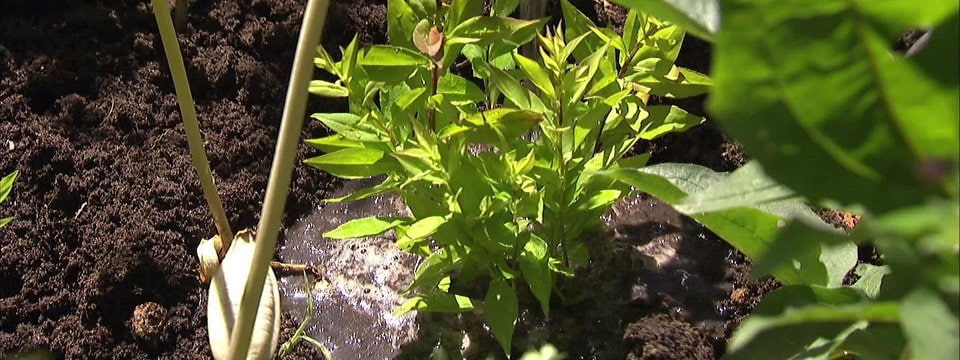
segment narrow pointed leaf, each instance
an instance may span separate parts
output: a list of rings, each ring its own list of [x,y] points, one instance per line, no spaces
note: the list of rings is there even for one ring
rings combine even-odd
[[[396,218],[367,217],[365,218],[354,219],[342,224],[336,228],[323,234],[324,237],[335,239],[359,238],[378,235],[390,230],[397,226],[406,223],[405,219]]]

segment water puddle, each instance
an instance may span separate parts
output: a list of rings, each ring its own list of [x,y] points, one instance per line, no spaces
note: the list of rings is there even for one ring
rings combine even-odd
[[[669,206],[647,195],[633,194],[616,205],[602,218],[610,230],[586,241],[591,248],[592,264],[567,282],[567,304],[557,303],[550,319],[538,319],[538,309],[523,309],[517,332],[515,343],[519,348],[539,346],[548,341],[576,355],[623,358],[620,346],[627,323],[633,321],[639,307],[646,314],[673,313],[673,317],[701,327],[722,320],[716,305],[730,293],[724,284],[730,267],[723,261],[730,248],[693,221],[679,214]],[[287,230],[285,246],[278,255],[283,262],[311,264],[318,267],[325,277],[306,295],[301,276],[284,277],[280,282],[284,310],[298,320],[303,319],[306,309],[306,296],[313,296],[315,306],[314,319],[306,333],[328,346],[336,359],[388,359],[401,357],[401,346],[415,342],[421,325],[426,333],[444,330],[429,322],[418,325],[416,313],[395,316],[394,310],[406,300],[399,294],[411,280],[417,259],[394,246],[392,232],[378,237],[350,240],[326,240],[320,235],[351,219],[369,216],[398,216],[408,211],[396,195],[385,195],[354,202],[326,204]],[[454,332],[470,332],[478,335],[477,350],[489,354],[498,354],[500,349],[481,325],[447,324],[440,327],[457,327]],[[378,183],[374,180],[346,181],[343,188],[331,196],[338,197]]]
[[[324,239],[322,234],[351,219],[369,216],[398,216],[407,210],[396,195],[382,195],[358,201],[342,203],[327,203],[287,230],[285,246],[280,250],[279,258],[284,262],[309,264],[317,267],[325,278],[317,281],[309,295],[304,292],[303,277],[290,275],[280,280],[283,308],[299,321],[306,313],[306,296],[314,296],[314,318],[306,333],[325,344],[336,359],[388,359],[399,355],[400,345],[414,340],[418,327],[415,321],[415,312],[396,317],[393,312],[405,299],[399,294],[411,280],[416,259],[393,245],[394,240],[392,232],[372,238],[341,240]],[[331,197],[338,197],[377,183],[370,179],[348,182]]]

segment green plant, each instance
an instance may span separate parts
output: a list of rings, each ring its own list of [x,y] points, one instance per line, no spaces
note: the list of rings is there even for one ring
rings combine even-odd
[[[306,142],[327,154],[305,160],[310,165],[346,179],[387,175],[381,184],[332,201],[355,200],[386,192],[397,192],[410,209],[411,217],[354,219],[323,235],[332,238],[364,237],[395,230],[400,248],[424,257],[408,290],[414,296],[398,309],[455,312],[482,310],[492,333],[508,355],[518,312],[517,288],[525,283],[547,314],[557,275],[572,276],[574,267],[588,263],[586,247],[579,237],[586,230],[601,226],[599,216],[630,189],[609,178],[593,175],[599,171],[644,165],[649,154],[629,155],[635,142],[690,128],[704,121],[674,106],[650,104],[650,96],[685,97],[705,93],[711,82],[703,75],[674,65],[684,34],[679,28],[638,12],[629,12],[623,35],[598,27],[566,1],[562,1],[565,28],[539,34],[547,20],[523,20],[506,17],[517,8],[517,1],[493,1],[490,16],[481,16],[483,0],[444,1],[388,1],[388,44],[359,49],[355,38],[336,61],[322,48],[314,63],[337,79],[311,81],[310,92],[322,96],[348,98],[350,113],[312,115],[336,133]],[[520,55],[518,47],[536,40],[538,57]],[[470,293],[470,284],[475,281],[485,286],[485,293]],[[462,76],[461,65],[472,71],[472,78]]]
[[[828,234],[795,224],[780,228],[759,225],[747,202],[730,201],[712,212],[687,211],[699,219],[737,225],[746,232],[731,242],[756,261],[756,272],[773,274],[787,286],[769,294],[730,340],[727,358],[883,358],[954,359],[960,351],[958,316],[960,285],[960,169],[960,72],[955,65],[960,61],[960,5],[955,1],[931,1],[920,7],[909,1],[725,1],[664,1],[657,1],[656,14],[696,24],[716,40],[715,86],[708,111],[765,167],[768,185],[784,184],[811,202],[859,213],[863,218],[851,236]],[[875,246],[880,256],[880,264],[861,264],[852,271],[860,279],[846,286],[840,281],[852,266],[849,250],[830,249],[851,242]],[[933,29],[931,42],[911,59],[891,50],[890,45],[903,32],[916,28]],[[676,181],[659,189],[645,189],[678,203],[693,203],[682,196],[697,189],[676,193]],[[611,176],[640,180],[649,174],[622,171]],[[718,18],[723,27],[707,27],[704,18]],[[689,13],[690,8],[713,9],[711,15]],[[639,6],[639,1],[623,1],[626,6]],[[758,195],[742,191],[744,199]]]
[[[18,175],[18,171],[14,171],[0,179],[0,203],[3,203],[5,201],[12,189],[13,184],[16,179]],[[0,227],[4,226],[14,219],[12,217],[7,217],[3,218],[0,218]]]

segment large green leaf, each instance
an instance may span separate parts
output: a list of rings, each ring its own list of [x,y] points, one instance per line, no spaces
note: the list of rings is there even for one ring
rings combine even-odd
[[[506,280],[498,276],[493,279],[490,285],[483,305],[485,322],[489,327],[495,338],[501,346],[506,354],[511,354],[511,346],[514,330],[518,317],[518,301],[517,296]]]
[[[744,206],[753,206],[771,202],[784,200],[796,197],[795,193],[771,179],[765,174],[761,165],[755,161],[751,161],[737,169],[721,180],[700,191],[691,194],[674,206],[681,212],[691,214],[715,211]]]
[[[661,164],[638,169],[620,169],[601,173],[655,196],[672,205],[683,204],[678,210],[692,217],[756,262],[761,273],[771,273],[786,284],[810,284],[838,286],[844,275],[856,264],[856,248],[847,238],[822,231],[827,227],[807,206],[790,199],[790,192],[767,179],[756,165],[747,165],[740,171],[732,174],[718,173],[697,165],[685,164]]]
[[[714,70],[715,92],[709,100],[709,109],[731,135],[743,144],[748,153],[762,161],[773,178],[814,200],[833,199],[845,204],[863,204],[878,212],[921,202],[929,195],[943,193],[942,179],[924,179],[916,170],[933,159],[945,159],[954,164],[960,152],[958,99],[960,79],[954,67],[941,73],[922,68],[920,61],[893,54],[889,48],[891,30],[905,30],[907,24],[921,27],[941,22],[957,12],[957,2],[950,0],[925,3],[922,10],[888,11],[896,1],[766,1],[737,0],[724,2],[723,29],[719,36]],[[953,64],[957,62],[958,44],[954,37],[941,54],[948,57],[937,61]]]
[[[354,179],[371,177],[393,171],[397,171],[401,169],[399,163],[383,151],[373,149],[361,148],[349,148],[335,152],[307,159],[305,163],[325,171],[335,176],[346,179]]]
[[[910,350],[913,359],[949,360],[956,359],[960,351],[960,326],[956,315],[935,292],[925,288],[920,288],[913,291],[903,299],[901,314],[901,321],[910,343]]]
[[[848,335],[867,326],[867,322],[896,323],[900,315],[900,305],[894,302],[867,303],[862,293],[850,288],[829,289],[801,286],[788,286],[768,294],[754,312],[737,330],[731,338],[725,359],[827,359],[843,342]]]

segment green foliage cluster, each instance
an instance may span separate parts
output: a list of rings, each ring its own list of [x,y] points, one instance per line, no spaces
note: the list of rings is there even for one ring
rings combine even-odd
[[[806,359],[956,359],[960,350],[960,198],[960,68],[960,3],[949,0],[930,1],[920,5],[910,1],[805,0],[797,1],[621,0],[622,4],[643,9],[696,30],[715,43],[714,74],[716,81],[707,109],[750,154],[762,163],[768,177],[743,176],[749,167],[727,176],[707,176],[706,186],[683,185],[678,181],[658,182],[650,174],[667,174],[676,169],[664,168],[610,173],[670,201],[724,237],[754,260],[757,274],[772,274],[786,286],[769,294],[731,339],[726,359],[779,358]],[[822,232],[798,222],[778,227],[755,209],[784,213],[763,204],[764,200],[798,196],[815,203],[861,214],[863,219],[851,235]],[[930,42],[912,58],[893,51],[890,44],[909,29],[932,29]],[[855,266],[856,254],[849,249],[852,243],[875,246],[880,255],[879,263]],[[857,280],[851,284],[842,281],[851,269]],[[711,181],[727,181],[726,187],[711,189]],[[737,187],[752,183],[756,191]]]
[[[685,33],[679,28],[636,11],[629,12],[623,34],[597,27],[567,1],[562,2],[564,28],[544,29],[546,19],[524,20],[507,17],[518,7],[519,1],[492,1],[489,17],[482,14],[484,1],[389,0],[388,5],[388,44],[359,49],[355,38],[344,50],[338,62],[321,48],[315,64],[335,77],[335,81],[314,80],[309,91],[320,96],[348,98],[350,113],[313,114],[335,134],[306,142],[326,154],[306,160],[308,164],[345,179],[386,175],[383,183],[331,201],[357,200],[389,191],[399,194],[410,209],[411,217],[354,219],[323,235],[332,238],[357,238],[394,230],[400,248],[424,257],[408,290],[413,297],[398,309],[452,312],[482,310],[487,324],[508,355],[518,312],[518,287],[527,286],[547,314],[558,276],[572,276],[576,266],[588,263],[586,247],[579,237],[586,230],[601,226],[600,215],[630,190],[628,186],[598,172],[643,167],[650,154],[630,155],[635,142],[690,128],[704,121],[674,106],[650,104],[650,96],[685,97],[706,93],[712,82],[704,75],[674,65]],[[536,42],[536,54],[520,54],[519,47]],[[485,293],[470,292],[473,283],[486,288]]]
[[[0,203],[3,203],[6,199],[11,191],[15,180],[18,175],[18,171],[14,171],[0,179]],[[0,227],[6,226],[9,222],[13,220],[13,217],[5,217],[0,219]]]

